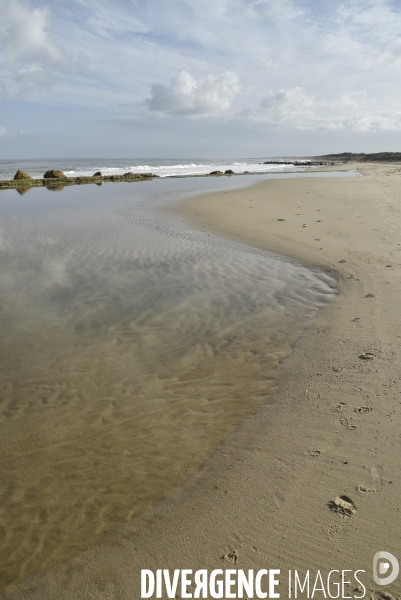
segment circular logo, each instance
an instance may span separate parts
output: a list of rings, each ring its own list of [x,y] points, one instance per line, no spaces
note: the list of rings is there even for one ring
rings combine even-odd
[[[387,585],[395,581],[399,573],[399,563],[396,557],[390,553],[385,551],[381,551],[376,553],[373,560],[373,577],[375,582],[379,585]]]

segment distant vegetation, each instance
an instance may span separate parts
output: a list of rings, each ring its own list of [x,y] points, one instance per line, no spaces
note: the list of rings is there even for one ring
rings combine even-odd
[[[369,154],[362,153],[358,153],[345,152],[337,154],[323,155],[315,158],[330,160],[342,160],[362,162],[401,162],[401,152],[390,152],[368,153]]]

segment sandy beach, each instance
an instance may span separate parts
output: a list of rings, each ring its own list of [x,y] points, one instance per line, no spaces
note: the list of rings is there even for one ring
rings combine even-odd
[[[273,404],[260,409],[231,435],[205,464],[159,504],[125,526],[108,534],[101,544],[0,592],[0,599],[140,599],[140,569],[207,569],[280,570],[280,597],[289,598],[288,570],[304,575],[310,570],[311,586],[310,595],[298,593],[298,597],[328,598],[326,581],[330,570],[346,571],[343,597],[401,598],[401,578],[384,587],[373,582],[372,563],[375,552],[386,551],[401,559],[400,525],[401,493],[400,413],[401,409],[399,358],[401,331],[399,323],[399,301],[401,290],[401,209],[399,197],[401,167],[395,165],[347,164],[346,169],[358,169],[363,177],[332,178],[272,179],[247,188],[196,197],[176,205],[173,211],[192,226],[266,250],[277,252],[308,266],[326,271],[338,280],[338,295],[311,321],[290,357],[279,366],[281,381]],[[311,595],[318,570],[326,587]],[[180,590],[174,597],[185,597]],[[360,584],[353,573],[359,572]]]

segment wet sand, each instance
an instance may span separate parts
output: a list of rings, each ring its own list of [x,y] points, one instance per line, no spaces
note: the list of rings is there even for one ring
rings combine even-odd
[[[195,226],[267,250],[275,250],[311,266],[321,267],[338,278],[340,295],[311,321],[309,327],[281,368],[282,379],[273,404],[262,408],[225,441],[200,470],[158,504],[131,523],[111,533],[99,546],[65,561],[0,593],[0,598],[140,598],[140,569],[270,569],[322,572],[326,576],[332,569],[366,570],[361,579],[367,589],[366,597],[381,598],[383,590],[372,582],[372,555],[383,549],[400,557],[401,455],[399,451],[400,399],[399,357],[401,334],[399,323],[401,223],[399,196],[401,168],[393,165],[357,165],[365,177],[280,180],[267,181],[252,187],[188,200],[176,210]],[[401,592],[399,580],[385,588],[386,598],[397,598]],[[344,495],[353,508],[345,515],[333,501]],[[346,588],[349,597],[361,596],[354,583]],[[284,576],[280,589],[281,597],[289,597]],[[314,598],[325,597],[319,591]]]

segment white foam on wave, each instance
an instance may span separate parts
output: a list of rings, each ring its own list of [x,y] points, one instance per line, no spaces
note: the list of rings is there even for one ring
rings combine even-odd
[[[0,166],[0,179],[12,179],[17,169],[21,169],[35,178],[43,178],[43,174],[50,169],[57,169],[63,171],[68,177],[91,176],[99,170],[104,175],[123,175],[128,172],[135,174],[152,173],[162,178],[171,177],[187,177],[207,174],[213,171],[223,171],[230,170],[237,174],[246,172],[253,173],[286,172],[308,170],[312,167],[307,160],[302,160],[294,157],[278,158],[261,157],[257,158],[207,159],[197,159],[192,157],[185,159],[144,158],[108,159],[89,159],[17,160],[1,161]],[[266,165],[264,161],[271,161]],[[299,163],[294,166],[294,162]]]
[[[135,174],[152,173],[161,177],[177,177],[203,175],[209,174],[213,171],[219,171],[224,172],[231,169],[235,174],[250,173],[261,173],[278,172],[299,170],[311,167],[306,163],[302,166],[295,166],[291,163],[267,164],[252,162],[212,163],[207,164],[203,163],[195,163],[167,165],[159,164],[134,165],[119,167],[110,167],[102,166],[96,167],[96,170],[100,170],[103,175],[122,175],[128,172]],[[93,175],[93,170],[76,169],[64,172],[68,177],[87,176]]]

